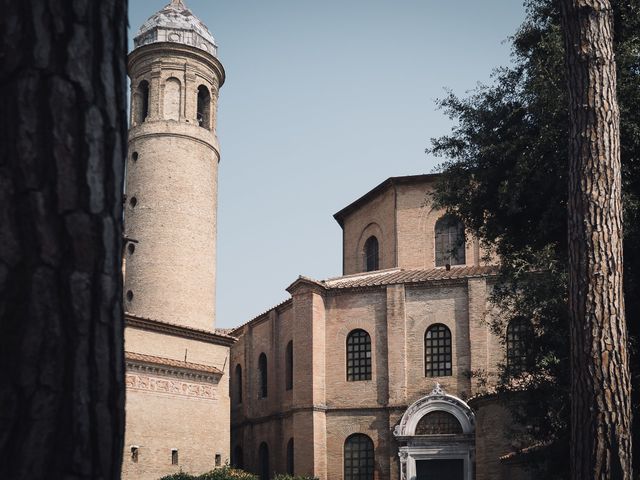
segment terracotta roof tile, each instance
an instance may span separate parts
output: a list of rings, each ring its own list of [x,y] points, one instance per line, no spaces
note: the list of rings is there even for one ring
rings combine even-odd
[[[216,367],[188,362],[161,357],[130,352],[125,352],[125,360],[132,361],[161,366],[165,366],[206,373],[223,375],[222,371]]]
[[[419,270],[392,269],[358,274],[324,280],[319,283],[330,289],[340,289],[387,285],[399,283],[420,283],[432,281],[449,280],[494,275],[498,274],[498,267],[493,265],[488,266],[469,266],[451,267],[449,271],[443,267]]]

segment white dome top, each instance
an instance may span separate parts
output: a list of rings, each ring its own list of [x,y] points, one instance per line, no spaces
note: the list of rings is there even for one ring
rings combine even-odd
[[[214,38],[204,23],[194,15],[181,0],[171,0],[171,3],[149,18],[140,28],[134,39],[134,47],[138,48],[144,45],[159,42],[174,42],[192,46],[206,51],[215,56],[217,52],[217,48]]]

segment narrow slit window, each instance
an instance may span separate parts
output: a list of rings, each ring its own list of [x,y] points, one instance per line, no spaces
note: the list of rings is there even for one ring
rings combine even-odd
[[[259,398],[266,398],[268,395],[268,382],[267,359],[266,354],[262,353],[259,357],[258,366],[258,379],[259,383],[258,387]]]
[[[203,85],[198,86],[197,107],[197,118],[199,126],[207,129],[211,128],[210,122],[211,105],[211,96],[208,88]]]
[[[172,449],[171,454],[171,461],[172,465],[177,465],[179,464],[178,451],[177,449]]]
[[[374,271],[379,270],[379,244],[378,240],[375,236],[371,236],[366,240],[364,248],[365,252],[365,265],[366,271]]]

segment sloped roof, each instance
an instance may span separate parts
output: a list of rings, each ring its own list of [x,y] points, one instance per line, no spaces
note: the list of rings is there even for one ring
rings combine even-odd
[[[448,270],[442,267],[423,269],[408,270],[399,268],[356,274],[329,279],[319,282],[327,288],[332,289],[358,288],[365,287],[398,284],[422,283],[431,281],[448,280],[494,275],[498,274],[498,267],[493,265],[488,266],[453,266]]]
[[[125,360],[143,363],[145,364],[152,365],[177,368],[190,371],[213,374],[222,375],[222,371],[216,367],[177,360],[132,352],[125,352]]]
[[[321,280],[316,280],[302,275],[287,288],[290,293],[298,285],[302,283],[311,284],[328,291],[380,286],[399,284],[413,284],[433,282],[497,275],[499,271],[498,265],[489,265],[485,266],[453,266],[448,270],[443,267],[427,269],[417,269],[409,270],[398,268],[361,273]],[[291,302],[291,297],[232,330],[232,335],[237,333],[243,327],[263,317],[273,310]]]
[[[350,204],[342,209],[334,215],[334,219],[343,227],[346,216],[353,212],[365,203],[369,201],[390,187],[397,184],[404,184],[421,183],[427,181],[431,181],[439,177],[439,174],[421,174],[419,175],[412,175],[406,176],[390,177]]]

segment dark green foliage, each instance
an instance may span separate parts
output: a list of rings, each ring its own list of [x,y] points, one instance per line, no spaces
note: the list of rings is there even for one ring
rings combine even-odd
[[[217,469],[207,473],[199,475],[193,475],[182,472],[163,477],[159,480],[258,480],[258,477],[252,474],[225,466],[225,467]]]
[[[533,348],[534,361],[531,370],[517,380],[526,384],[527,393],[512,411],[526,433],[513,433],[515,441],[523,445],[540,443],[551,445],[545,452],[547,471],[540,472],[539,478],[552,479],[568,478],[569,362],[567,287],[567,241],[568,103],[564,67],[563,42],[557,2],[553,0],[528,0],[526,20],[512,38],[514,66],[496,70],[493,85],[480,87],[464,99],[450,93],[439,104],[456,123],[450,135],[432,140],[431,152],[449,159],[442,165],[443,175],[436,196],[436,203],[462,218],[468,228],[484,242],[496,250],[502,262],[502,277],[492,299],[506,312],[492,327],[504,338],[506,323],[518,315],[533,320],[536,332]],[[615,12],[615,45],[618,70],[618,100],[620,104],[625,226],[625,283],[627,320],[632,335],[631,346],[636,426],[638,417],[639,357],[633,338],[638,336],[640,305],[640,174],[640,0],[613,0]],[[504,372],[499,386],[502,392],[509,391],[514,381]],[[638,428],[634,428],[634,444],[639,446]],[[546,465],[532,456],[532,463]]]

